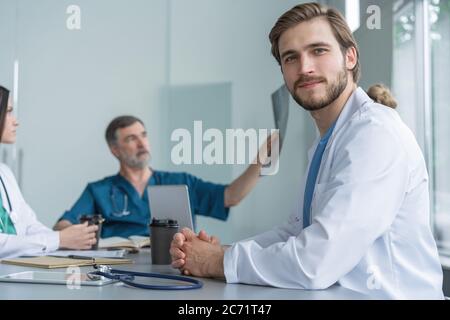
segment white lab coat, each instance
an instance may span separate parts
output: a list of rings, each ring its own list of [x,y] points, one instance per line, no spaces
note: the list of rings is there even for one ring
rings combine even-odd
[[[10,210],[6,193],[2,185],[0,183],[0,191],[2,198],[2,202],[4,207],[9,214],[17,232],[17,235],[11,235],[0,233],[0,259],[8,258],[26,255],[36,255],[45,254],[57,250],[59,246],[59,232],[55,232],[48,228],[38,221],[34,212],[25,201],[14,176],[10,169],[4,164],[0,163],[0,175],[5,185],[11,204],[12,210]]]
[[[340,116],[323,156],[312,203],[312,225],[303,230],[302,214],[305,179],[301,190],[298,204],[287,225],[235,244],[225,252],[224,263],[225,275],[228,283],[244,283],[296,289],[325,289],[337,283],[342,286],[380,299],[408,299],[412,298],[443,299],[442,284],[442,272],[437,249],[430,227],[428,177],[423,155],[412,133],[402,121],[396,111],[373,102],[359,87],[350,98]],[[310,163],[319,140],[318,138],[309,152]]]

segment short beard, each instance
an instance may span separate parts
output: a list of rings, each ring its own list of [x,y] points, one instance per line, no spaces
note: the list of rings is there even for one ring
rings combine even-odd
[[[134,156],[122,155],[121,158],[122,161],[126,163],[126,165],[132,168],[137,169],[143,169],[149,165],[150,158],[148,155],[145,160],[141,160]]]
[[[335,101],[342,94],[346,87],[348,83],[348,75],[345,67],[338,75],[336,81],[328,85],[326,89],[326,94],[324,98],[319,100],[314,101],[313,99],[304,99],[298,95],[297,96],[296,90],[299,83],[303,82],[307,82],[308,80],[300,78],[295,84],[293,91],[291,94],[294,100],[303,108],[308,111],[316,111],[325,108]]]

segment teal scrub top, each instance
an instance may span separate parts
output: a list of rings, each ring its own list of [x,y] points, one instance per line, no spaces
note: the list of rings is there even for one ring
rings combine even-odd
[[[86,215],[101,214],[105,220],[102,227],[101,238],[114,236],[125,237],[136,235],[149,236],[148,226],[151,220],[151,215],[147,191],[141,198],[136,189],[122,175],[118,174],[89,184],[72,208],[64,213],[59,220],[67,220],[74,224],[78,223],[81,216]],[[186,173],[154,171],[147,185],[187,185],[189,192],[190,202],[194,223],[196,214],[224,220],[228,219],[229,209],[224,207],[224,194],[226,185],[217,184],[204,181],[192,175]]]

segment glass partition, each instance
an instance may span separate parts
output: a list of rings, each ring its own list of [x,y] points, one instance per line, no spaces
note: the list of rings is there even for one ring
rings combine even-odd
[[[450,96],[450,61],[449,57],[450,47],[450,0],[434,0],[429,3],[430,38],[431,46],[431,92],[433,116],[433,162],[435,175],[433,188],[435,199],[435,209],[436,235],[442,250],[450,253],[450,146],[448,142],[450,135],[450,110],[449,106]]]
[[[160,137],[165,125],[162,114],[166,112],[168,99],[163,95],[168,84],[168,2],[164,0],[133,0],[131,6],[129,1],[89,0],[68,1],[64,0],[17,0],[17,26],[15,59],[18,64],[18,115],[20,123],[17,147],[22,155],[21,164],[17,174],[20,178],[25,198],[41,217],[44,223],[51,226],[61,214],[73,204],[87,184],[118,172],[118,163],[105,144],[104,133],[108,123],[116,116],[128,114],[140,117],[147,126],[153,149],[153,164],[158,167],[163,163],[162,156],[158,151],[162,142]]]

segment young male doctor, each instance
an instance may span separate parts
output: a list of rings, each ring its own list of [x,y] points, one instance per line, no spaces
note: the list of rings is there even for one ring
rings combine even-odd
[[[286,225],[228,247],[222,247],[217,238],[209,237],[203,230],[198,236],[188,229],[184,229],[174,237],[171,247],[172,265],[193,276],[224,277],[228,283],[242,283],[299,289],[325,289],[337,283],[345,288],[364,293],[375,298],[395,299],[413,298],[442,299],[442,271],[435,242],[430,228],[428,178],[424,158],[414,136],[393,109],[374,103],[357,84],[360,76],[359,52],[351,31],[340,13],[316,3],[297,5],[279,19],[270,33],[273,54],[280,64],[286,85],[297,103],[311,113],[320,134],[309,154],[309,163],[304,184],[299,197],[299,207]]]

